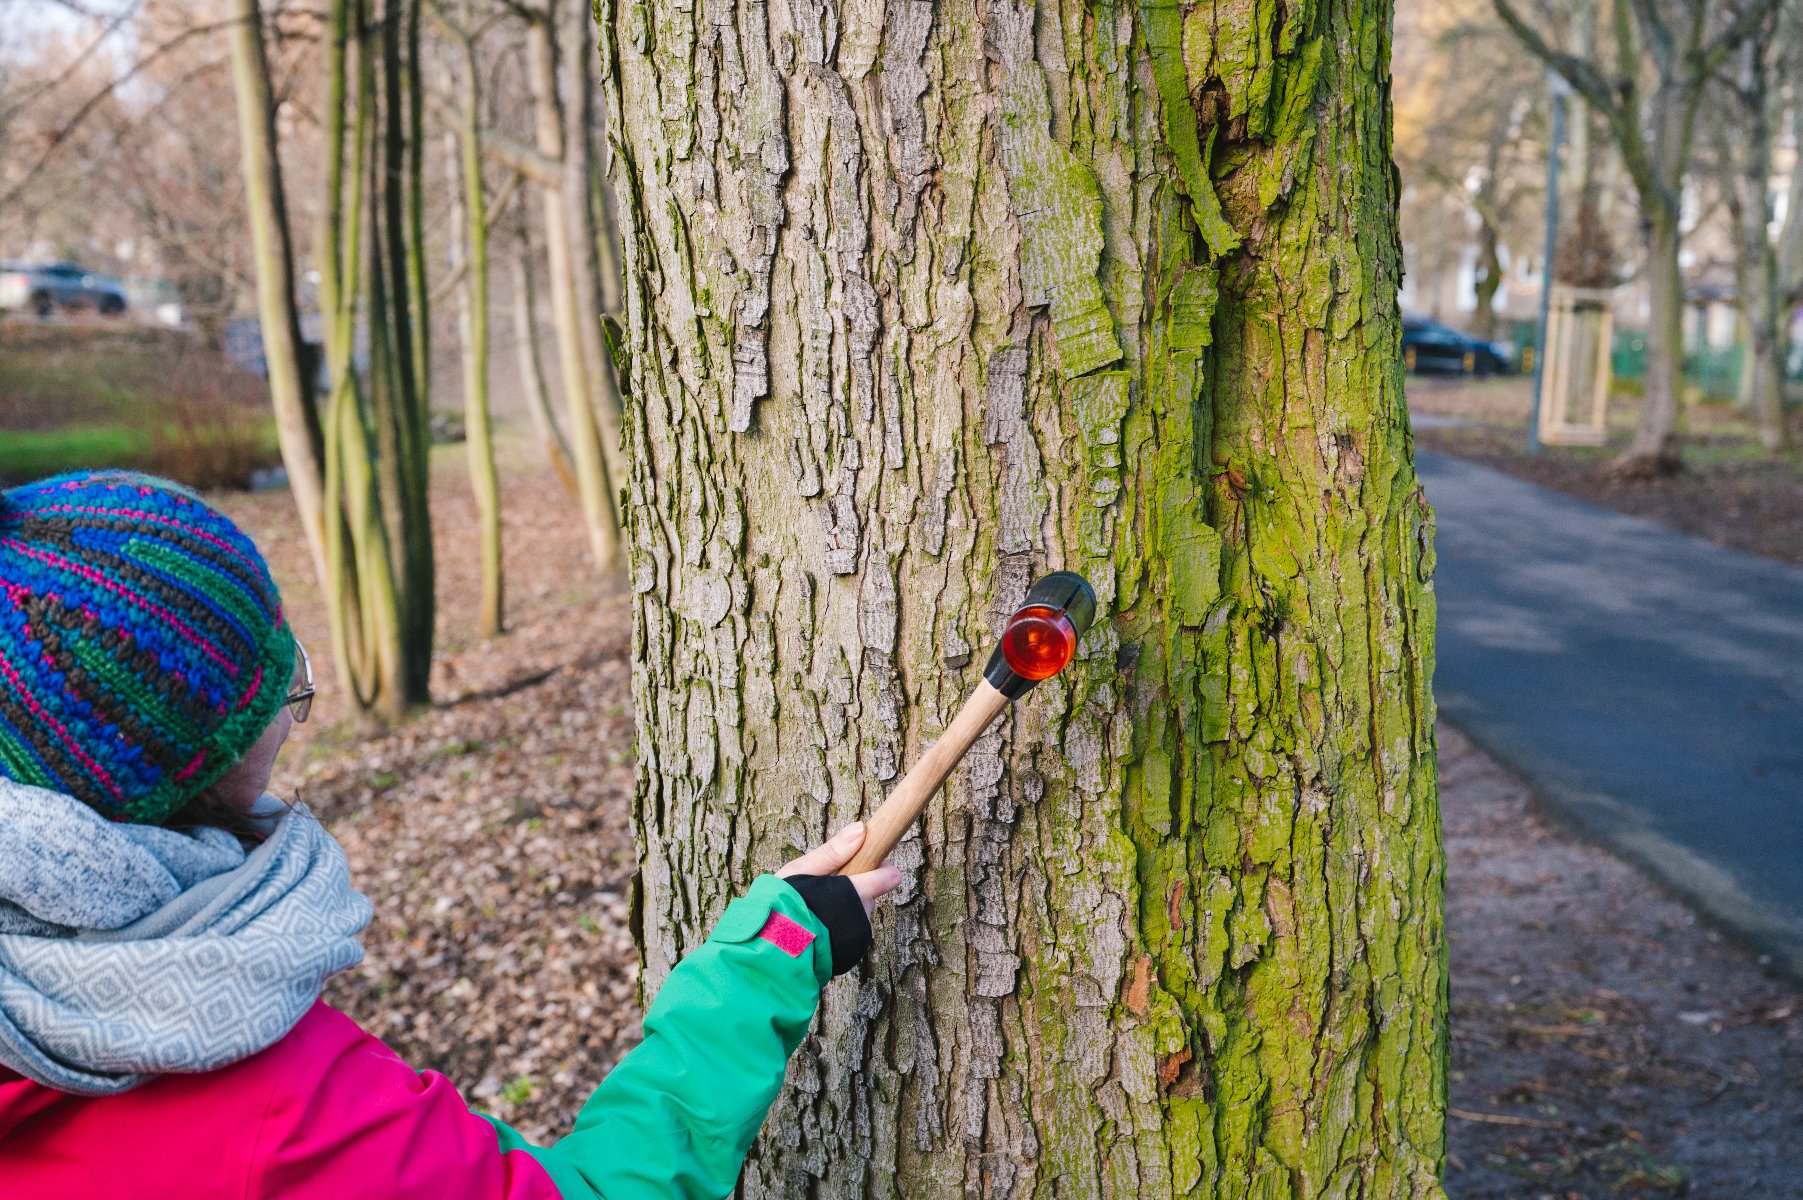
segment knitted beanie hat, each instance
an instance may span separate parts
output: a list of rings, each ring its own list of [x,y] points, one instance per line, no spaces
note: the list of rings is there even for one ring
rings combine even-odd
[[[0,776],[74,796],[112,819],[153,824],[163,820],[209,786],[260,738],[286,698],[294,669],[295,643],[265,562],[246,534],[190,491],[167,481],[125,471],[67,474],[0,493]]]

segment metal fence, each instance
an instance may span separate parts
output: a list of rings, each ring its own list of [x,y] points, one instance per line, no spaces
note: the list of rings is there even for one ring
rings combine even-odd
[[[1739,343],[1723,348],[1700,346],[1687,350],[1684,362],[1685,381],[1707,398],[1734,401],[1739,395],[1740,380],[1745,349]],[[1612,347],[1612,370],[1616,380],[1638,382],[1644,379],[1647,359],[1646,334],[1637,330],[1617,330]],[[1786,370],[1787,381],[1796,382],[1799,378],[1793,370]]]

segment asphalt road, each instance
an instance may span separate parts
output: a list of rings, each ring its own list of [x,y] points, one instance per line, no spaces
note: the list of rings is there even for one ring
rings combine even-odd
[[[1803,570],[1740,553],[1447,456],[1421,452],[1417,466],[1437,516],[1438,649],[1435,688],[1441,713],[1525,778],[1554,813],[1643,867],[1699,910],[1767,953],[1792,975],[1803,979]]]

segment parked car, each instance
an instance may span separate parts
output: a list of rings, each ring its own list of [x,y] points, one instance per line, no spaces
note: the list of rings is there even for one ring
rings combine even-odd
[[[28,310],[41,317],[48,317],[58,309],[92,309],[109,316],[121,315],[127,306],[125,289],[119,280],[90,272],[73,263],[59,262],[46,264],[0,263],[0,310]]]
[[[1488,342],[1472,337],[1425,317],[1405,315],[1403,319],[1403,350],[1406,369],[1419,373],[1450,373],[1471,375],[1510,374],[1516,370],[1515,348],[1508,342]]]

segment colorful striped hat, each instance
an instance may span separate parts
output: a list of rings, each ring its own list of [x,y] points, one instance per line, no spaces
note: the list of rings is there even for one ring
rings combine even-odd
[[[67,474],[0,493],[0,776],[73,795],[112,819],[157,824],[202,792],[258,740],[285,701],[293,671],[295,643],[265,561],[245,534],[191,491],[167,481],[126,471]]]

